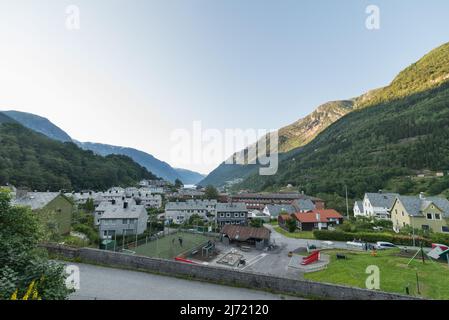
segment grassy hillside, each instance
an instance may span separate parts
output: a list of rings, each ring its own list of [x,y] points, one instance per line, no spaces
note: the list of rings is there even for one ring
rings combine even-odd
[[[30,130],[16,123],[2,123],[0,127],[0,186],[9,183],[19,187],[27,187],[34,190],[57,190],[64,189],[69,190],[90,189],[103,190],[115,185],[130,185],[144,178],[151,179],[157,178],[154,175],[128,157],[113,155],[105,157],[95,155],[90,151],[83,151],[72,143],[64,143],[50,139],[43,135]]]

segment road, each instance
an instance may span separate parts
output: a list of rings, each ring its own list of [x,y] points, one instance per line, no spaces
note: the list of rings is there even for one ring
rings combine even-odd
[[[219,285],[196,281],[187,280],[141,272],[109,268],[75,263],[74,265],[78,267],[80,272],[80,289],[70,296],[71,300],[156,300],[268,300],[291,299],[294,298],[259,291]]]
[[[299,247],[306,247],[308,243],[308,245],[314,245],[319,248],[323,248],[323,241],[319,240],[300,239],[292,238],[287,237],[279,233],[274,229],[272,225],[268,224],[264,224],[265,227],[272,231],[271,234],[271,240],[274,240],[277,245],[285,244],[289,251],[293,251]],[[357,248],[352,247],[352,248],[348,246],[346,242],[332,241],[332,248],[341,249],[348,249],[357,250]],[[410,250],[419,250],[421,247],[405,246],[401,245],[398,247]],[[427,252],[431,250],[431,248],[424,248],[424,251]]]

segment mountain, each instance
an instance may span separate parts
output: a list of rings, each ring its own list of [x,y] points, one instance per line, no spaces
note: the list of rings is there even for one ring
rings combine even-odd
[[[0,124],[7,123],[15,123],[16,121],[4,114],[0,112]]]
[[[415,94],[426,92],[449,80],[449,44],[445,44],[426,55],[421,59],[400,73],[388,86],[370,91],[359,97],[343,101],[329,102],[319,107],[311,114],[286,127],[279,130],[279,155],[282,165],[282,159],[288,159],[291,154],[296,154],[305,146],[331,125],[351,113],[381,104],[403,99]],[[222,185],[227,181],[240,177],[246,178],[257,173],[258,165],[247,166],[227,165],[223,163],[206,177],[200,184]]]
[[[128,156],[141,165],[147,168],[152,168],[152,172],[156,175],[165,179],[172,182],[176,180],[179,176],[175,169],[174,169],[168,164],[157,159],[151,155],[142,151],[136,149],[103,144],[97,143],[86,142],[82,142],[74,141],[77,145],[83,149],[92,151],[97,154],[105,156],[106,155],[115,154],[124,155]]]
[[[354,100],[354,110],[333,123],[308,144],[300,148],[294,149],[281,159],[278,173],[270,177],[265,177],[254,174],[250,175],[238,186],[257,190],[274,189],[290,184],[310,194],[337,194],[343,197],[347,186],[350,198],[361,197],[364,192],[386,189],[402,193],[414,193],[425,191],[431,194],[438,194],[449,189],[449,177],[435,178],[436,171],[447,174],[449,167],[449,44],[445,44],[429,53],[420,60],[404,70],[386,87],[375,90]],[[416,178],[418,174],[426,172],[435,177],[422,180]]]
[[[178,168],[174,168],[178,175],[180,180],[185,184],[196,184],[206,177],[205,176],[205,175],[192,171],[186,169]]]
[[[22,125],[35,131],[41,133],[50,138],[56,140],[63,142],[71,142],[72,140],[68,134],[47,119],[33,114],[23,112],[13,111],[3,111],[2,113],[22,124]]]
[[[354,110],[356,103],[356,99],[329,102],[320,106],[309,115],[289,125],[278,130],[278,148],[281,158],[285,156],[284,154],[292,150],[303,146],[315,138],[321,132],[330,125],[348,113]],[[200,182],[201,185],[212,185],[219,186],[224,184],[229,181],[244,178],[254,173],[258,170],[259,166],[255,165],[227,164],[223,163],[210,173],[205,179]],[[247,153],[248,149],[257,147],[255,143],[244,150],[231,156],[237,158]],[[254,159],[248,159],[245,163],[249,162]]]
[[[142,179],[156,179],[154,175],[128,157],[123,156],[111,155],[104,157],[97,155],[90,151],[84,151],[71,142],[62,142],[51,139],[42,134],[33,131],[17,123],[3,122],[0,126],[0,186],[9,183],[18,187],[25,187],[35,190],[79,190],[86,189],[105,190],[110,187],[118,185],[128,186],[136,183]],[[0,114],[0,119],[5,116]]]
[[[152,155],[136,149],[89,142],[81,142],[74,140],[64,131],[47,119],[40,116],[28,113],[16,111],[2,111],[4,115],[15,120],[24,126],[32,130],[43,134],[52,139],[63,142],[73,142],[83,149],[92,151],[100,155],[104,156],[112,154],[120,155],[124,155],[129,157],[142,166],[159,177],[172,182],[179,178],[184,184],[196,184],[205,177],[198,173],[183,169],[175,169],[165,162],[159,160]]]

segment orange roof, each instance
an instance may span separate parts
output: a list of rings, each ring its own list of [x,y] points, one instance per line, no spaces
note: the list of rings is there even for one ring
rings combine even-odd
[[[343,216],[335,210],[333,209],[317,209],[312,211],[304,213],[295,213],[294,216],[297,220],[303,223],[329,222],[329,219],[343,219]],[[319,215],[319,222],[318,219],[318,213]]]

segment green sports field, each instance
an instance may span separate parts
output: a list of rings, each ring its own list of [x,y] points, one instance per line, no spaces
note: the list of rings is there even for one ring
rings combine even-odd
[[[172,259],[180,254],[188,252],[197,246],[207,242],[209,240],[213,239],[201,234],[196,234],[183,232],[179,232],[179,233],[168,235],[158,239],[139,246],[133,250],[136,254],[151,257],[156,257],[166,259]],[[180,245],[179,238],[182,238],[183,241],[182,246]]]

